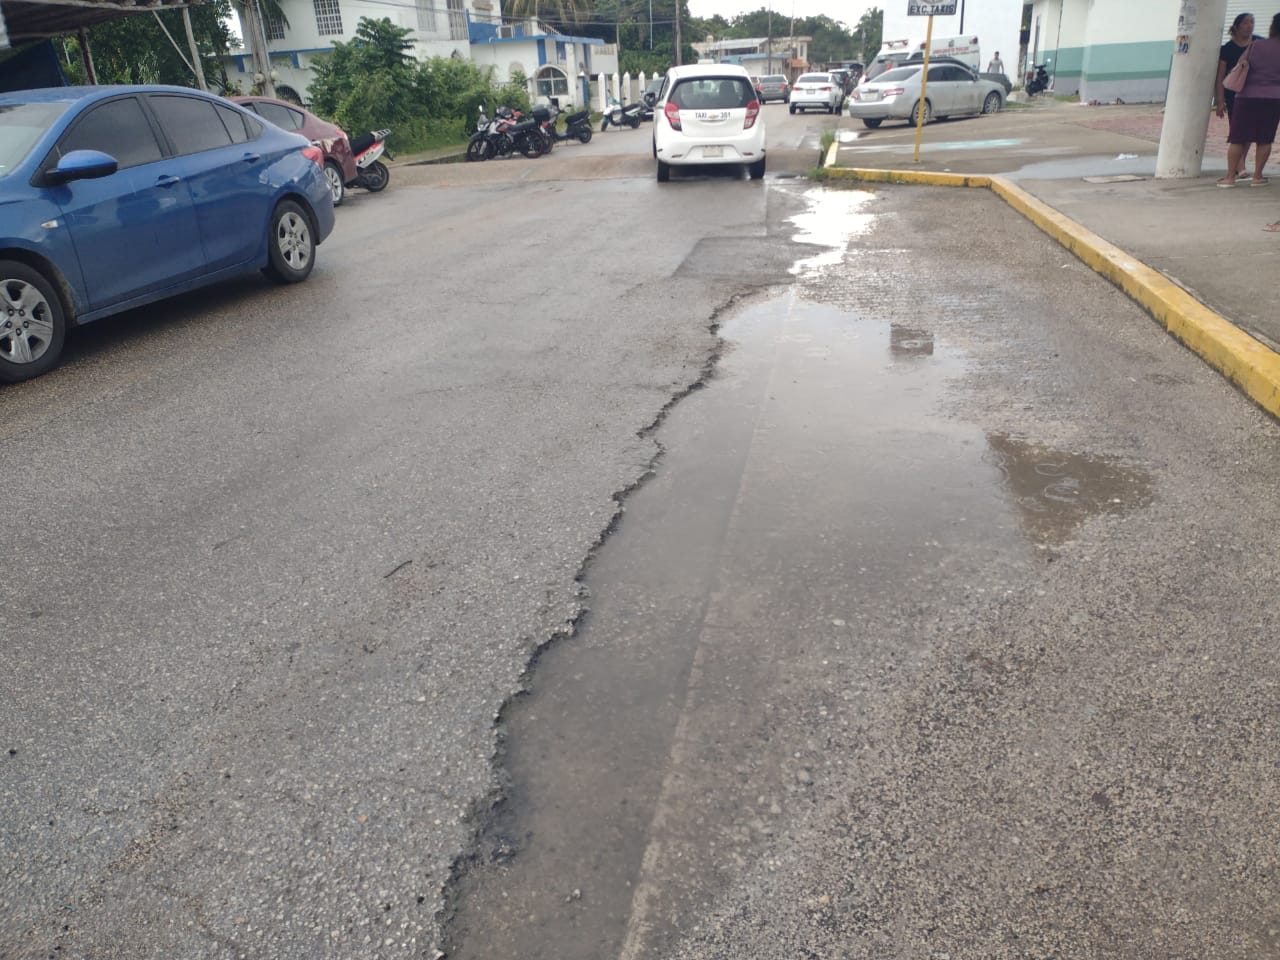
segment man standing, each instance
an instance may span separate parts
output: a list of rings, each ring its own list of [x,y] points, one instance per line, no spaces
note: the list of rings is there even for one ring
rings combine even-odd
[[[996,51],[993,58],[988,65],[986,72],[993,73],[1003,74],[1005,71],[1004,65],[1001,59],[998,51]]]

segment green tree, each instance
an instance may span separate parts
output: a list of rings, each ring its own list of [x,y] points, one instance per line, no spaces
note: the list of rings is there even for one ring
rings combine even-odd
[[[152,13],[139,13],[90,27],[87,33],[99,84],[165,83],[176,85],[195,86],[195,76],[183,58],[189,58],[181,12],[170,9],[157,14],[179,48],[175,47]],[[215,1],[190,7],[193,30],[206,78],[211,81],[224,73],[219,57],[229,51],[233,36],[227,22],[232,12],[228,0]],[[63,42],[65,72],[73,83],[86,83],[77,39],[69,39]]]
[[[869,65],[879,51],[882,45],[883,19],[883,11],[876,6],[867,10],[860,19],[853,32],[854,53],[861,62]]]
[[[332,118],[341,125],[358,131],[405,123],[415,115],[416,71],[412,53],[411,30],[397,26],[388,18],[362,18],[350,42],[335,42],[330,56],[318,59],[312,68],[315,76],[310,88],[313,109],[318,113]]]

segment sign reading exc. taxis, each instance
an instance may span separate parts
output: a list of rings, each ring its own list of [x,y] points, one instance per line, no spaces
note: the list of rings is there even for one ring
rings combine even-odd
[[[946,2],[922,2],[922,0],[908,0],[908,16],[953,16],[957,13],[958,0],[946,0]]]

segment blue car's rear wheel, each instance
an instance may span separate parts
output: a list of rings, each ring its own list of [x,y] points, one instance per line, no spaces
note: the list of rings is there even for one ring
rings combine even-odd
[[[23,263],[0,260],[0,382],[16,382],[43,374],[56,364],[62,351],[66,335],[66,318],[55,289],[41,273]]]
[[[315,236],[310,217],[300,204],[292,200],[283,200],[277,205],[271,217],[268,240],[269,263],[266,272],[274,279],[283,283],[295,283],[306,279],[314,265],[315,247]]]

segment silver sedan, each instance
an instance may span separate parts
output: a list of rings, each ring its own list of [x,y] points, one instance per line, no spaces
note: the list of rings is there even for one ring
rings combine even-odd
[[[924,102],[925,122],[952,116],[994,113],[1001,110],[1005,101],[1005,92],[999,84],[978,77],[958,64],[930,64]],[[848,100],[848,115],[861,119],[868,128],[877,128],[887,119],[896,119],[914,123],[918,114],[923,68],[921,64],[894,68],[857,87]]]

